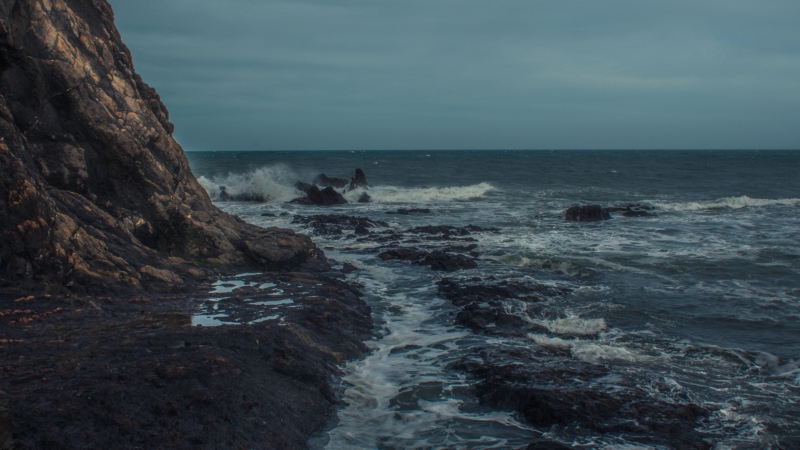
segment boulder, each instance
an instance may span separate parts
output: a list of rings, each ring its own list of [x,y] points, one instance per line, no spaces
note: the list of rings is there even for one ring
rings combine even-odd
[[[330,186],[320,190],[316,185],[310,187],[306,193],[306,197],[302,197],[291,201],[291,203],[306,205],[328,206],[344,204],[348,203],[346,199],[338,192]]]

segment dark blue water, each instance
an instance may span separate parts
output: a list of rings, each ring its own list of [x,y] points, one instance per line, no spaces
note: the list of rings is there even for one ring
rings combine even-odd
[[[314,238],[330,257],[365,268],[354,277],[365,286],[383,337],[372,342],[373,354],[346,367],[344,396],[350,406],[340,411],[341,424],[330,432],[328,448],[438,448],[513,448],[545,433],[554,433],[562,441],[590,447],[633,445],[622,436],[595,436],[567,430],[539,430],[519,422],[514,414],[473,409],[460,391],[467,381],[444,367],[478,345],[561,346],[571,358],[608,367],[643,381],[656,380],[674,386],[674,392],[653,391],[652,396],[688,398],[715,411],[702,430],[715,436],[717,448],[754,448],[784,445],[800,440],[800,201],[800,152],[752,151],[399,151],[391,152],[242,152],[188,153],[192,168],[214,199],[223,185],[229,194],[257,194],[266,202],[216,202],[224,209],[258,225],[290,227],[294,214],[326,213],[331,210],[285,203],[300,194],[292,187],[296,180],[310,181],[319,173],[348,178],[358,166],[367,173],[373,204],[345,204],[334,212],[386,220],[399,227],[428,224],[499,226],[501,233],[479,236],[481,259],[473,274],[526,278],[571,288],[573,294],[548,303],[546,316],[531,316],[522,309],[512,311],[540,324],[549,331],[512,342],[496,342],[453,325],[453,307],[436,296],[435,282],[442,276],[423,267],[381,261],[362,244]],[[623,218],[592,224],[566,223],[562,212],[571,205],[589,203],[609,206],[639,202],[656,207],[657,217]],[[430,207],[431,215],[399,216],[385,214],[400,207]],[[397,406],[413,392],[415,408]],[[415,351],[395,350],[413,343]],[[347,194],[353,201],[360,193]]]

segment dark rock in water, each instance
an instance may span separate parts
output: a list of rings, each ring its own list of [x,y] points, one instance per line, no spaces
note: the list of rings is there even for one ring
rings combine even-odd
[[[362,193],[358,200],[358,203],[370,203],[372,200],[371,196],[365,192],[366,193]]]
[[[453,271],[478,267],[473,257],[441,251],[437,251],[429,252],[405,247],[383,252],[377,256],[383,260],[391,260],[396,259],[409,261],[417,265],[421,265],[430,266],[432,270],[443,271]]]
[[[474,386],[475,393],[483,405],[519,412],[525,421],[535,426],[548,428],[553,426],[580,427],[601,433],[626,434],[628,438],[646,439],[648,444],[659,444],[679,448],[697,448],[706,449],[711,447],[705,434],[695,431],[699,420],[709,415],[709,411],[688,401],[667,402],[652,397],[633,380],[621,378],[613,392],[593,381],[610,373],[605,366],[560,358],[543,361],[539,357],[520,349],[483,350],[479,357],[466,357],[451,367],[470,374],[479,380]]]
[[[307,192],[306,197],[302,197],[291,201],[291,203],[306,205],[328,206],[344,204],[348,203],[346,199],[338,192],[329,186],[321,190],[316,186],[311,186]]]
[[[356,217],[344,215],[317,215],[313,216],[296,216],[291,223],[298,223],[307,225],[313,229],[314,234],[323,235],[342,234],[344,230],[352,231],[357,235],[370,235],[369,228],[376,227],[386,227],[387,223],[380,221],[373,221],[365,217]]]
[[[626,204],[628,205],[617,206],[606,208],[605,209],[610,212],[621,212],[623,217],[649,217],[656,216],[656,214],[649,211],[656,209],[652,206],[644,204]]]
[[[395,211],[390,211],[386,214],[397,214],[401,215],[420,214],[430,213],[432,210],[425,208],[411,208],[409,209],[401,208]]]
[[[314,185],[300,181],[295,182],[295,188],[299,191],[308,194],[314,186]]]
[[[351,185],[360,188],[364,188],[368,187],[367,179],[363,170],[357,168],[355,172],[355,176],[351,181]]]
[[[348,274],[360,270],[356,266],[350,263],[344,263],[342,268],[341,271],[346,274]]]
[[[585,206],[574,206],[566,210],[565,215],[565,221],[590,222],[594,222],[598,221],[609,220],[611,217],[607,209],[602,208],[597,205],[589,205]]]
[[[654,214],[646,211],[640,210],[629,210],[622,213],[623,217],[652,217],[656,215]]]
[[[496,328],[505,328],[511,330],[518,330],[525,326],[526,322],[520,317],[516,315],[507,313],[499,302],[492,302],[495,304],[473,302],[466,305],[457,315],[455,321],[458,324],[469,328],[475,331],[485,331]]]
[[[348,185],[348,181],[341,178],[329,177],[324,174],[318,174],[314,179],[312,183],[320,187],[326,187],[330,186],[336,188],[343,188]]]
[[[564,295],[570,291],[563,289],[556,289],[548,286],[535,284],[529,285],[506,281],[480,280],[459,280],[451,278],[444,278],[438,282],[438,295],[449,300],[456,306],[463,306],[470,303],[496,300],[511,299],[533,302],[539,301],[541,295],[553,296],[558,295]]]
[[[272,213],[262,213],[261,216],[264,217],[276,217],[276,215]]]
[[[473,257],[440,251],[434,251],[427,255],[420,261],[416,262],[416,264],[430,266],[432,270],[443,271],[449,272],[454,271],[473,268],[477,267],[477,263]]]

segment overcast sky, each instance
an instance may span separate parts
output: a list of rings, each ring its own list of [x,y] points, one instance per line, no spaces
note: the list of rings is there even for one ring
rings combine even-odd
[[[176,126],[175,135],[186,150],[396,149],[529,149],[800,148],[800,0],[575,0],[345,0],[111,0],[124,41],[132,51],[137,71],[160,93]]]

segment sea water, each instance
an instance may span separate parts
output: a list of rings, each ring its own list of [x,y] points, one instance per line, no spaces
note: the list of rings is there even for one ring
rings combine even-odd
[[[512,413],[483,407],[470,396],[468,377],[447,367],[480,346],[560,347],[562,357],[610,367],[610,375],[599,382],[614,384],[616,374],[633,378],[656,399],[686,398],[713,411],[697,428],[712,437],[717,448],[776,448],[800,445],[800,175],[800,151],[323,151],[315,152],[188,152],[191,168],[219,207],[254,224],[308,230],[292,222],[293,216],[331,213],[364,216],[404,229],[420,225],[474,225],[500,228],[500,233],[478,234],[479,265],[458,275],[534,280],[570,289],[570,295],[545,299],[535,315],[521,305],[507,309],[543,330],[520,338],[500,338],[474,333],[453,323],[457,308],[436,295],[436,282],[445,275],[424,267],[379,259],[368,244],[319,236],[313,239],[331,259],[360,267],[350,278],[362,284],[377,327],[369,355],[345,365],[338,423],[314,445],[334,448],[518,448],[541,436],[576,446],[618,448],[642,446],[623,435],[594,434],[568,428],[535,428]],[[366,171],[372,203],[356,203],[361,191],[346,194],[351,203],[333,208],[301,206],[287,202],[301,195],[293,186],[298,179],[309,183],[319,173],[348,179],[357,167]],[[654,217],[626,218],[619,215],[600,223],[566,223],[563,212],[573,204],[614,206],[634,203],[654,206]],[[429,208],[430,214],[408,215],[387,214],[399,208]],[[259,201],[221,201],[222,186],[227,194]]]

